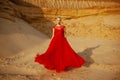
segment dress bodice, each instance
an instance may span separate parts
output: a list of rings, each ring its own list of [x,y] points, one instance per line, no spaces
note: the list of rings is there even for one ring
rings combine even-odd
[[[59,27],[55,26],[54,29],[54,35],[58,35],[56,36],[60,35],[58,36],[64,36],[64,30],[65,26],[61,26]]]

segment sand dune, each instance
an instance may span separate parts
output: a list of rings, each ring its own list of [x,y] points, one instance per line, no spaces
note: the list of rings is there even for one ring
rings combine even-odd
[[[18,53],[27,49],[28,49],[32,48],[38,44],[42,44],[43,41],[49,38],[38,31],[33,28],[28,24],[24,21],[20,19],[16,18],[15,17],[15,21],[12,21],[5,19],[0,18],[0,45],[1,43],[0,48],[0,53],[4,53],[5,54],[0,54],[1,58],[2,56],[6,57],[10,56],[10,55]]]
[[[46,50],[49,44],[50,40],[50,38],[49,38],[43,34],[32,28],[29,24],[22,20],[18,18],[15,18],[15,21],[11,21],[6,19],[0,18],[0,65],[0,80],[120,80],[120,64],[119,60],[120,56],[120,41],[118,40],[113,40],[94,38],[79,38],[73,37],[75,38],[69,37],[67,38],[71,45],[74,50],[86,60],[86,64],[80,68],[74,69],[72,69],[68,71],[60,73],[56,73],[55,71],[51,71],[44,68],[43,66],[36,63],[34,63],[34,58],[37,53],[38,52],[42,53],[43,52]]]

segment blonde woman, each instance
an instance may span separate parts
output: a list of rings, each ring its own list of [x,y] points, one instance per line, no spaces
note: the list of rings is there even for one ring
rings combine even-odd
[[[67,70],[70,67],[77,68],[82,66],[85,62],[85,61],[81,56],[77,55],[75,51],[72,49],[65,36],[64,35],[65,26],[61,24],[62,19],[59,17],[57,17],[56,21],[57,19],[57,21],[56,25],[53,28],[53,33],[51,41],[48,48],[44,53],[40,55],[41,54],[37,54],[35,58],[35,62],[37,62],[44,65],[45,68],[52,70],[56,70],[56,72],[59,72]]]

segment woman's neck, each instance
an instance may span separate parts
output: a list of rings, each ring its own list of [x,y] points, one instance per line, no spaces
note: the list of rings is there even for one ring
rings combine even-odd
[[[58,27],[62,25],[60,24],[56,24],[57,27],[58,25]]]

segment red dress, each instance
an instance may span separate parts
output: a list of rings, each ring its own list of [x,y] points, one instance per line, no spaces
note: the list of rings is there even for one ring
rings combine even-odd
[[[63,26],[59,27],[59,28],[55,26],[54,29],[54,36],[51,41],[48,48],[45,53],[41,54],[42,55],[38,54],[37,54],[35,58],[35,62],[37,62],[44,65],[45,67],[46,68],[51,70],[55,69],[57,73],[58,72],[63,71],[67,69],[69,67],[77,68],[84,64],[85,62],[85,60],[77,54],[75,52],[71,47],[64,35],[64,30],[65,26]]]

